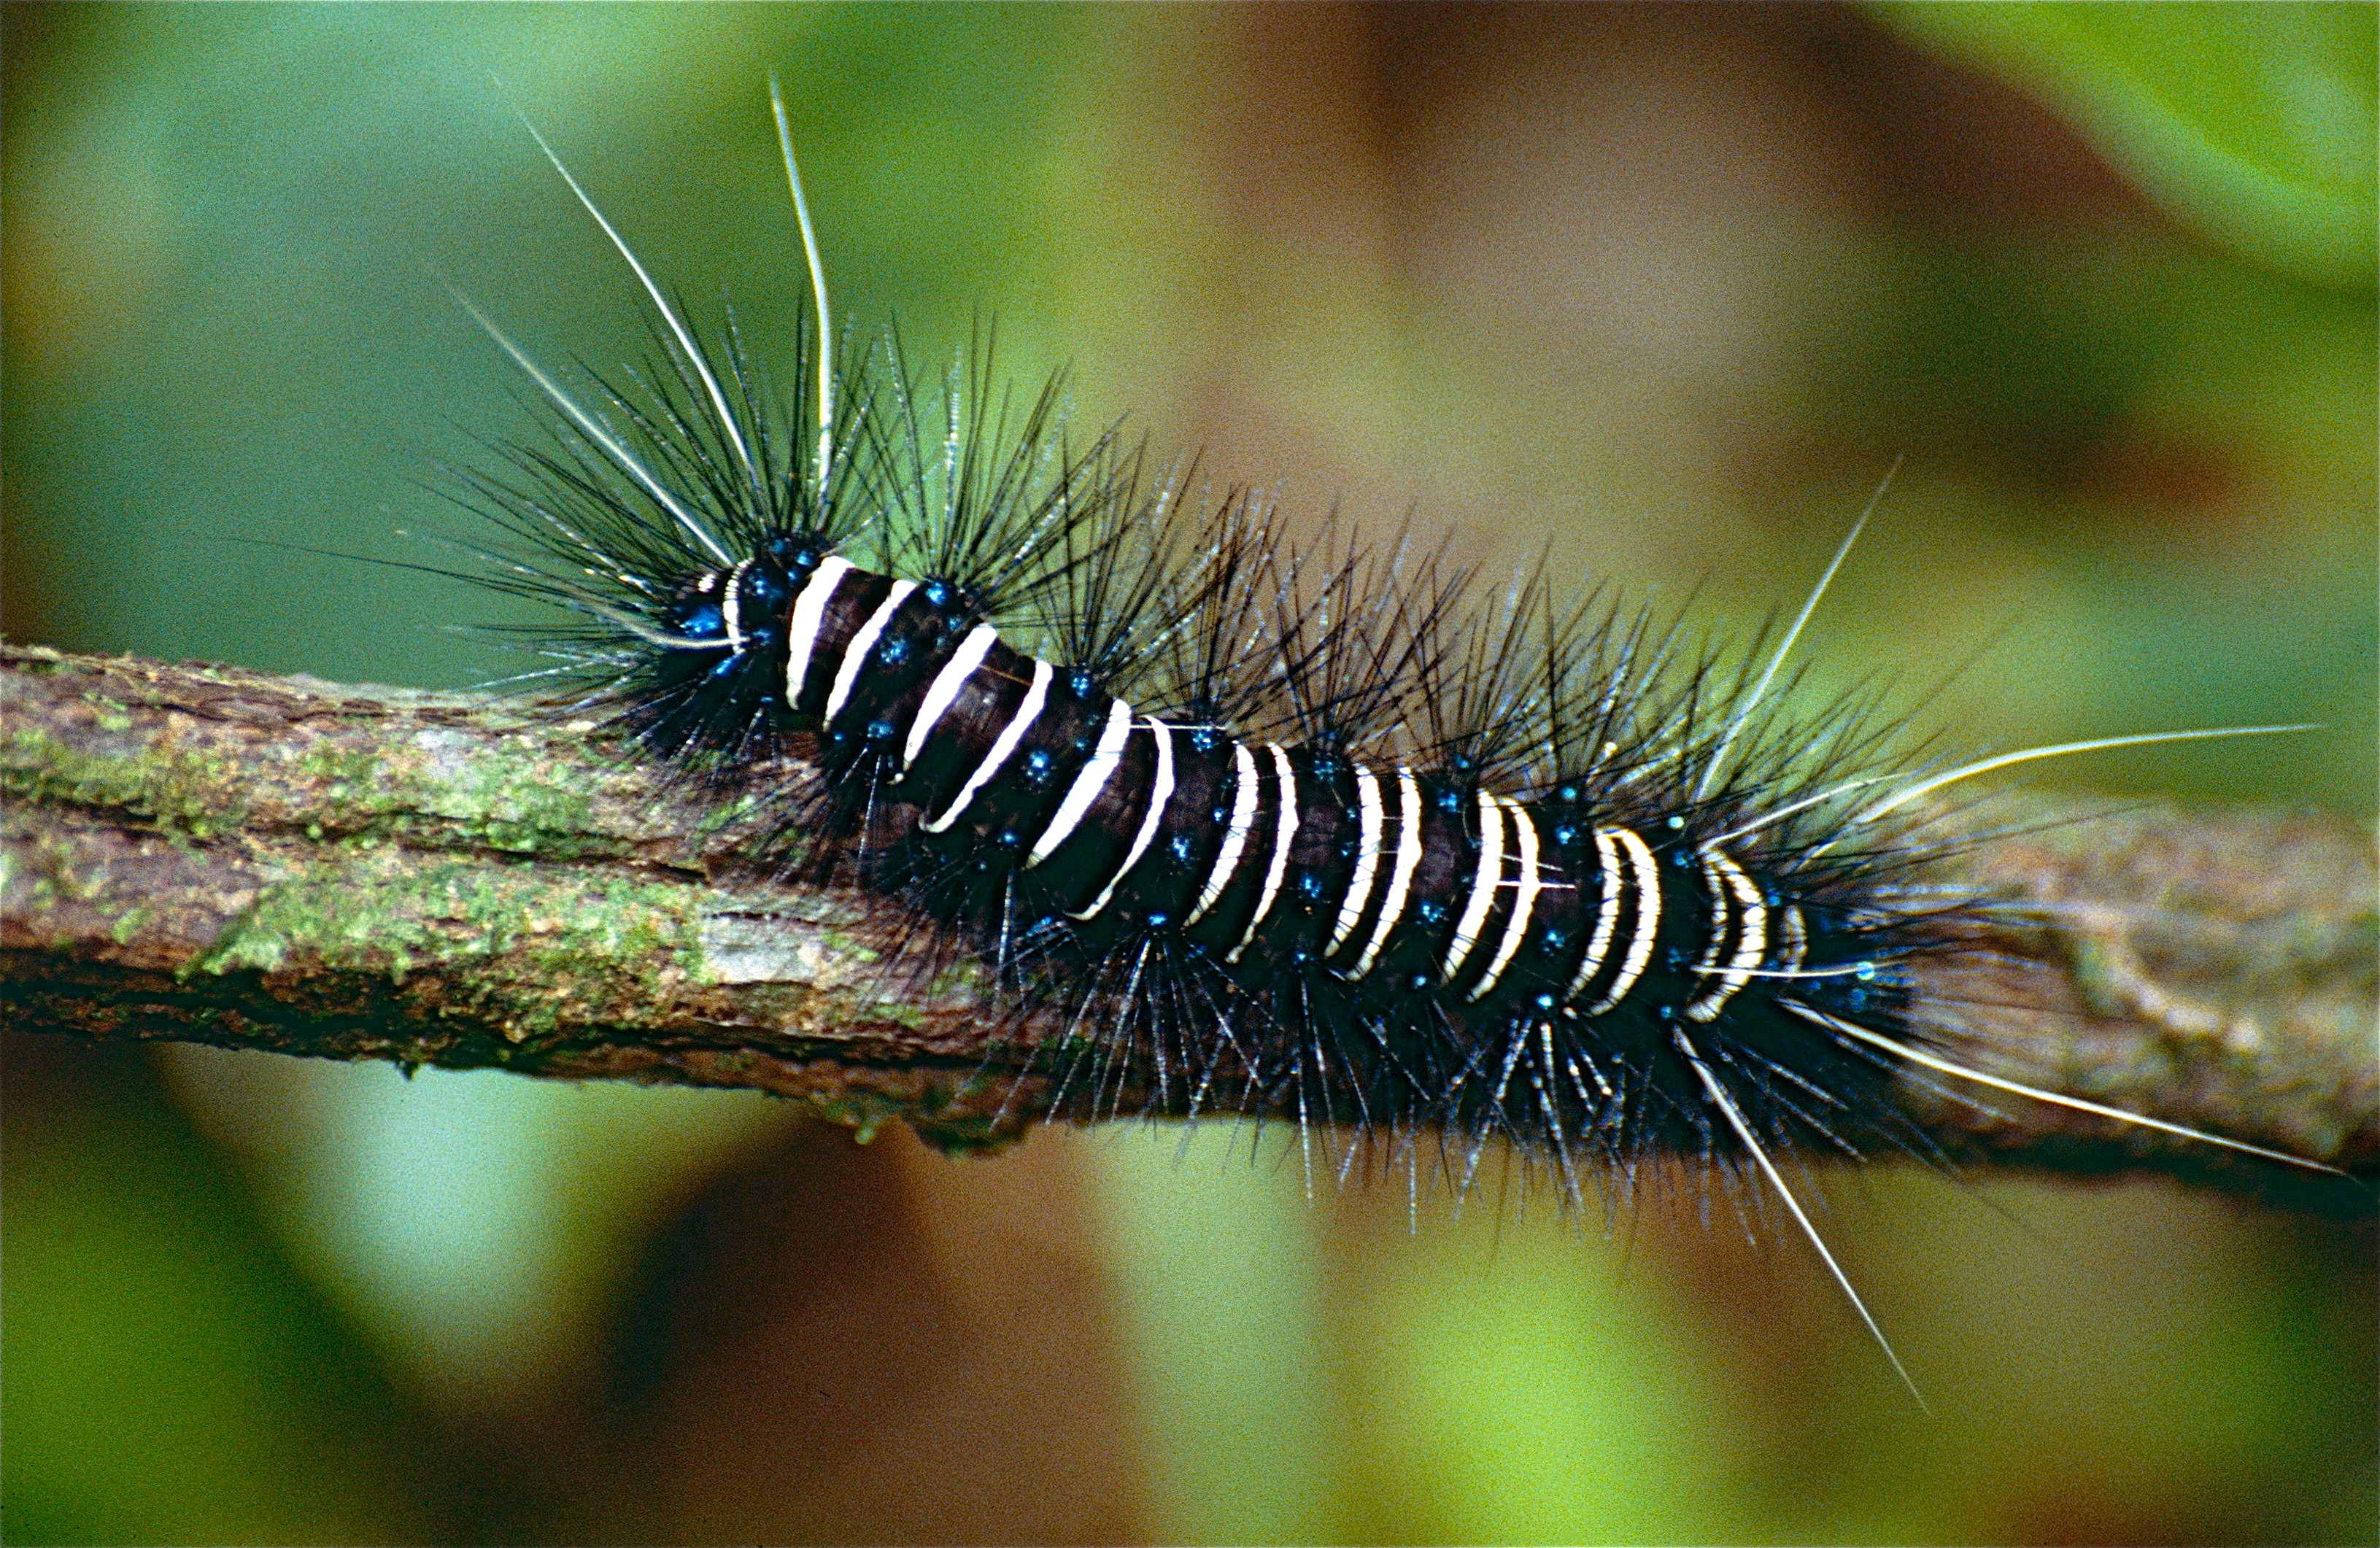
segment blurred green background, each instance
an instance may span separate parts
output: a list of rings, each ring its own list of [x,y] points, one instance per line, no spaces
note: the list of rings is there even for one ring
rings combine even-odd
[[[504,664],[454,624],[500,617],[496,600],[425,576],[297,550],[434,558],[412,531],[455,530],[424,479],[522,423],[518,382],[441,286],[445,275],[549,359],[611,364],[643,348],[630,281],[509,114],[533,116],[666,284],[782,338],[801,274],[766,115],[766,74],[783,74],[842,313],[936,355],[988,314],[1019,378],[1071,365],[1080,413],[1206,452],[1215,479],[1281,485],[1293,509],[1419,515],[1496,566],[1549,550],[1563,582],[1701,594],[1716,630],[1796,602],[1888,466],[1906,466],[1815,627],[1822,685],[1886,669],[1969,746],[2260,720],[2320,721],[2310,736],[2137,751],[2039,775],[2124,796],[2374,804],[2374,8],[2369,6],[1761,7],[71,7],[12,5],[5,31],[5,626],[8,638],[427,685],[478,682]],[[1920,1415],[1781,1222],[1658,1178],[1645,1204],[1575,1222],[1491,1185],[1462,1210],[1336,1183],[1281,1132],[1053,1131],[997,1160],[946,1162],[894,1132],[864,1148],[754,1096],[589,1088],[13,1037],[6,1044],[0,1529],[9,1542],[802,1540],[2363,1542],[2375,1525],[2374,1242],[2371,1226],[2274,1216],[2160,1184],[1956,1183],[1906,1166],[1823,1175],[1828,1234],[1938,1411]]]

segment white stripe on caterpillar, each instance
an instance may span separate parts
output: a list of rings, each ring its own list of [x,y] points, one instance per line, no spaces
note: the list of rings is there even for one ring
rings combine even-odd
[[[1629,859],[1635,918],[1631,942],[1620,973],[1606,994],[1585,1012],[1588,1016],[1600,1015],[1614,1008],[1633,989],[1648,964],[1659,925],[1661,907],[1658,865],[1649,849],[1633,830],[1621,828],[1610,830]]]
[[[785,702],[790,706],[798,702],[828,605],[838,585],[855,568],[849,561],[832,556],[821,562],[795,598],[787,620],[788,651],[785,671]]]
[[[1025,866],[1029,869],[1041,864],[1063,843],[1088,813],[1122,759],[1135,716],[1132,707],[1121,698],[1114,700],[1092,756],[1069,788],[1053,817],[1030,849]]]
[[[1701,855],[1706,877],[1713,890],[1715,912],[1723,906],[1718,900],[1722,889],[1733,895],[1738,921],[1734,949],[1717,986],[1685,1007],[1687,1019],[1705,1023],[1714,1019],[1728,1000],[1749,982],[1753,970],[1758,968],[1767,946],[1767,908],[1759,889],[1734,861],[1714,845],[1706,845]],[[1718,968],[1722,932],[1715,928],[1705,960],[1695,971],[1707,978]]]
[[[722,614],[731,651],[740,653],[745,647],[745,634],[741,626],[741,581],[754,562],[747,558],[737,562],[727,575],[722,596]]]
[[[1234,791],[1233,808],[1215,862],[1194,909],[1184,920],[1184,928],[1197,924],[1221,897],[1239,864],[1254,822],[1258,802],[1257,768],[1253,755],[1245,744],[1233,742]]]
[[[1513,909],[1496,953],[1484,975],[1465,998],[1474,1002],[1485,997],[1496,986],[1523,943],[1541,886],[1539,868],[1539,841],[1533,818],[1520,803],[1499,798],[1500,804],[1507,807],[1514,824],[1519,846],[1519,868]]]
[[[1594,831],[1601,879],[1601,892],[1596,922],[1588,946],[1563,996],[1565,1002],[1574,999],[1604,962],[1616,929],[1621,887],[1621,861],[1612,830],[1597,827]]]
[[[998,640],[997,631],[986,623],[972,630],[931,682],[909,730],[901,761],[904,774],[920,755],[933,730]]]
[[[1798,973],[1806,960],[1807,936],[1802,910],[1798,904],[1788,904],[1781,912],[1781,929],[1782,944],[1778,969],[1779,975],[1790,976]]]
[[[1399,798],[1399,834],[1380,916],[1354,967],[1342,976],[1352,981],[1366,976],[1403,913],[1408,901],[1412,878],[1422,856],[1421,828],[1421,795],[1417,781],[1411,768],[1402,766],[1397,769]]]
[[[1054,670],[1048,662],[1035,659],[1033,676],[1018,710],[998,735],[990,750],[941,817],[920,822],[923,831],[937,832],[945,831],[965,809],[985,783],[995,776],[1042,711]]]
[[[1334,928],[1324,951],[1326,956],[1338,952],[1351,934],[1368,902],[1377,870],[1383,819],[1383,810],[1377,779],[1364,765],[1351,762],[1356,785],[1359,833],[1353,872],[1341,905]]]
[[[1156,738],[1156,762],[1148,807],[1123,864],[1091,904],[1082,912],[1068,911],[1072,918],[1087,921],[1099,914],[1111,901],[1115,890],[1139,862],[1154,840],[1174,784],[1170,726],[1153,717],[1143,722]]]
[[[1227,964],[1237,964],[1274,904],[1284,879],[1293,842],[1299,826],[1297,788],[1293,765],[1286,752],[1276,744],[1266,744],[1275,765],[1280,787],[1280,806],[1273,846],[1256,910],[1239,942],[1224,956]]]
[[[846,702],[866,665],[867,657],[898,609],[917,587],[915,582],[901,580],[893,582],[884,599],[862,624],[844,651],[820,721],[821,726],[831,724]]]
[[[1479,812],[1478,865],[1468,898],[1441,966],[1441,981],[1451,983],[1477,943],[1501,882],[1503,820],[1501,807],[1494,796],[1482,791],[1477,797]]]

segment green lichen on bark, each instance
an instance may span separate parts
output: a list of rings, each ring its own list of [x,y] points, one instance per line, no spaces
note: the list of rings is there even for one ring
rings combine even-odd
[[[42,727],[11,727],[0,746],[0,791],[22,800],[116,809],[152,820],[161,832],[205,839],[217,826],[237,826],[246,815],[237,790],[237,766],[169,745],[142,744],[128,756],[66,744]],[[115,735],[130,732],[132,722],[113,701],[92,697],[108,711],[94,710],[93,723]]]
[[[877,993],[896,968],[864,942],[865,901],[785,889],[739,861],[737,813],[686,795],[632,760],[487,698],[342,688],[233,671],[12,652],[6,671],[0,876],[9,1005],[15,1021],[97,1035],[182,1037],[236,1046],[540,1073],[752,1085],[801,1098],[835,1121],[872,1127],[896,1112],[959,1149],[1002,1143],[1034,1106],[979,1083],[981,1008],[971,969],[938,976],[922,995]]]
[[[682,982],[704,982],[698,925],[687,888],[606,879],[574,893],[504,869],[461,859],[421,865],[406,864],[401,852],[385,845],[370,855],[323,860],[267,887],[180,975],[283,972],[301,961],[326,973],[385,975],[400,990],[409,977],[428,971],[510,957],[545,987],[545,997],[500,1024],[505,1036],[516,1043],[552,1034],[567,1025],[598,1023]]]

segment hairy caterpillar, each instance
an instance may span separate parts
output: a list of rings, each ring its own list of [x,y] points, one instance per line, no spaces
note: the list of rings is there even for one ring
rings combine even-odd
[[[1553,600],[1541,579],[1480,607],[1470,575],[1398,538],[1376,547],[1346,532],[1296,546],[1261,500],[1199,501],[1187,477],[1152,476],[1114,431],[1070,443],[1052,386],[1010,422],[983,357],[937,404],[917,393],[896,348],[835,367],[821,274],[781,107],[778,120],[824,340],[796,365],[817,422],[772,400],[734,328],[706,343],[572,179],[653,304],[663,369],[587,405],[480,316],[555,409],[557,441],[470,488],[518,539],[492,583],[559,602],[578,615],[555,674],[649,751],[730,789],[795,752],[815,756],[821,778],[782,797],[778,826],[820,865],[845,865],[985,961],[1020,999],[1054,1008],[1073,1035],[1041,1050],[1073,1114],[1282,1109],[1384,1141],[1411,1166],[1433,1134],[1457,1189],[1491,1141],[1509,1141],[1575,1197],[1591,1169],[1677,1150],[1757,1170],[1853,1295],[1772,1159],[1775,1148],[1924,1147],[1884,1095],[1905,1070],[2168,1128],[2172,1126],[1985,1076],[1933,1051],[1903,968],[1920,954],[1955,950],[1978,902],[1925,887],[1921,867],[1943,844],[1925,798],[1996,768],[2091,747],[2235,732],[2106,738],[1953,765],[1894,750],[1895,723],[1857,695],[1799,715],[1779,710],[1788,659],[1834,567],[1782,634],[1736,652],[1702,647],[1677,619]]]

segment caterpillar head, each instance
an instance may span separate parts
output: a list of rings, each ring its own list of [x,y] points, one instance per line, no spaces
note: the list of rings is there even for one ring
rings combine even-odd
[[[752,556],[729,567],[706,569],[683,584],[658,611],[653,683],[637,718],[639,738],[663,754],[695,753],[736,745],[783,710],[783,659],[787,612],[793,599],[823,558],[823,545],[797,534],[777,532],[758,544]]]

